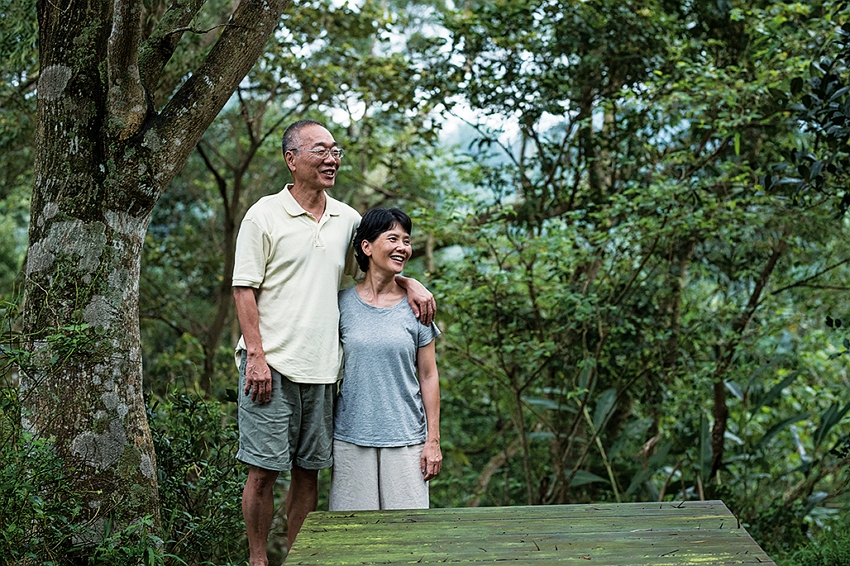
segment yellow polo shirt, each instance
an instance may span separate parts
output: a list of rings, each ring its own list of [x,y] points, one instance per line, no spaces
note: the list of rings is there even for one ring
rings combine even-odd
[[[274,369],[294,382],[321,384],[337,382],[342,358],[339,336],[339,314],[337,296],[345,275],[357,276],[358,270],[351,243],[361,217],[353,208],[328,196],[324,215],[318,222],[298,204],[286,186],[281,192],[262,198],[249,209],[243,220],[237,237],[233,285],[258,289],[259,330],[267,362]],[[243,336],[236,347],[237,364],[245,345]]]

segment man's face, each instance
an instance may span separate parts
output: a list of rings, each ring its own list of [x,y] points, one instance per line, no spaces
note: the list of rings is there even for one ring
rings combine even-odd
[[[297,143],[294,151],[286,151],[286,160],[293,176],[294,184],[299,187],[308,189],[323,190],[333,187],[340,162],[339,158],[335,158],[326,151],[337,147],[335,140],[328,130],[318,125],[310,125],[298,130],[296,138]],[[326,155],[319,153],[323,151]]]

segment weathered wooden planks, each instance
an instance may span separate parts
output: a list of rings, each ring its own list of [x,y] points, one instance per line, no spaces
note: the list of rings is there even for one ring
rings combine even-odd
[[[571,562],[588,565],[597,564],[625,565],[630,564],[665,565],[701,564],[774,564],[739,524],[721,501],[674,503],[642,503],[448,509],[340,513],[316,512],[309,515],[286,561],[287,565],[430,564],[458,563],[477,564],[501,562],[540,564]]]

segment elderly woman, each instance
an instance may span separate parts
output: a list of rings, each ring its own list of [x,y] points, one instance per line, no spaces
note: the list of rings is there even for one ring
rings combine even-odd
[[[360,284],[339,293],[340,334],[344,355],[344,372],[335,409],[333,453],[334,459],[329,505],[331,511],[429,508],[428,481],[440,473],[442,462],[440,443],[440,391],[435,355],[435,339],[440,333],[435,325],[426,326],[419,323],[406,300],[406,291],[394,281],[411,256],[411,219],[401,210],[375,208],[363,216],[353,242],[356,258],[366,277]]]

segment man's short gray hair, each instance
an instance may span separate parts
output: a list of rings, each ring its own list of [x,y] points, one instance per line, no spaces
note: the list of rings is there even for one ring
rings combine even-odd
[[[282,152],[285,153],[290,150],[296,149],[295,145],[298,132],[304,127],[316,125],[324,128],[325,126],[321,123],[315,120],[309,119],[305,119],[294,122],[286,128],[282,137]]]

